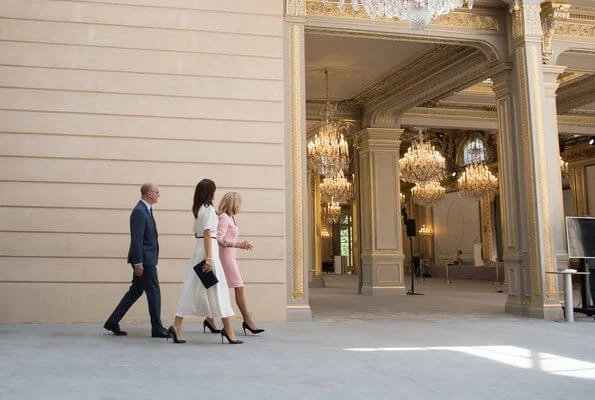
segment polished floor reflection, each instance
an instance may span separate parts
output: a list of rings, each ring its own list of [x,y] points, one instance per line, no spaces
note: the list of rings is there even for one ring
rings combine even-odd
[[[442,279],[436,278],[415,281],[415,291],[424,294],[419,296],[361,296],[357,294],[357,275],[324,275],[326,288],[310,288],[310,301],[314,319],[324,320],[396,318],[402,317],[421,319],[449,318],[453,316],[466,316],[478,318],[512,318],[512,316],[504,313],[506,294],[497,291],[507,292],[506,286],[496,285],[488,281],[466,280],[455,280],[449,284],[444,283]],[[406,287],[410,290],[410,278],[406,276]]]

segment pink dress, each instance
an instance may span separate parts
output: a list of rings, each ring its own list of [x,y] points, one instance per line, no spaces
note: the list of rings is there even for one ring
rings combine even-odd
[[[244,286],[243,282],[236,259],[236,247],[225,247],[225,243],[235,244],[238,238],[239,230],[232,217],[225,213],[219,214],[219,222],[217,232],[217,239],[219,243],[219,255],[227,281],[229,287],[235,288]]]

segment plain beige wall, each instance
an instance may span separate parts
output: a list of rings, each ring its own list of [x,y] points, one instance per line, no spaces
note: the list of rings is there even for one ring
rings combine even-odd
[[[126,264],[129,212],[139,198],[139,184],[150,180],[160,185],[161,199],[155,209],[161,249],[159,270],[162,292],[162,317],[165,323],[172,319],[181,283],[193,248],[191,204],[194,185],[203,177],[214,179],[218,186],[217,200],[228,190],[238,191],[243,197],[243,211],[238,218],[242,237],[254,242],[254,252],[239,252],[239,262],[247,287],[248,302],[256,320],[284,320],[286,307],[285,240],[285,172],[283,122],[283,1],[277,0],[108,0],[94,1],[0,0],[0,261],[0,322],[103,322],[128,287],[132,271]],[[129,311],[126,321],[148,322],[145,297]]]
[[[464,197],[457,192],[451,192],[446,194],[445,199],[434,205],[433,210],[434,248],[437,265],[442,265],[445,258],[452,259],[456,251],[460,249],[463,253],[462,260],[473,260],[473,246],[476,240],[480,241],[480,225],[479,202],[476,200]]]

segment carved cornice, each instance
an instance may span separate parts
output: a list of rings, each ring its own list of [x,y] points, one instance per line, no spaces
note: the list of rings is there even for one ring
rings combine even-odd
[[[431,22],[430,27],[439,26],[462,29],[475,30],[485,30],[498,31],[499,27],[498,18],[490,13],[486,8],[477,8],[473,11],[466,12],[462,11],[454,11]],[[363,8],[355,11],[348,5],[343,12],[340,10],[337,3],[331,3],[327,6],[322,3],[321,0],[306,0],[306,16],[342,18],[349,19],[371,20]],[[384,18],[378,18],[375,20],[384,22],[391,21],[401,24],[407,24],[395,18],[391,20]]]
[[[572,130],[573,127],[579,128],[588,128],[587,130],[591,132],[591,133],[595,131],[595,115],[585,114],[568,114],[564,115],[558,115],[558,122],[559,128],[560,133],[574,133]],[[569,128],[563,128],[562,125],[563,125]]]
[[[575,148],[569,149],[563,152],[563,157],[565,161],[569,162],[574,162],[583,161],[589,159],[595,158],[595,146],[590,146],[586,145],[588,146],[583,146]]]
[[[447,119],[466,120],[493,120],[497,119],[497,114],[495,111],[473,110],[467,109],[445,108],[432,108],[416,107],[407,111],[404,115],[411,116],[424,116],[429,118],[438,117]]]
[[[553,53],[552,46],[552,42],[556,29],[560,22],[567,20],[570,15],[569,8],[570,10],[570,4],[556,3],[552,2],[542,4],[541,15],[541,19],[543,35],[542,48],[542,59],[544,64],[548,63]]]
[[[555,34],[561,36],[572,37],[586,39],[595,38],[595,9],[589,8],[572,7],[569,11],[569,15],[567,19],[558,23],[555,28]]]
[[[455,59],[460,56],[463,47],[459,46],[437,45],[424,52],[406,66],[400,67],[364,88],[360,93],[355,96],[355,100],[364,105],[369,106],[375,103],[379,103],[388,98],[393,97],[396,85],[403,85],[403,82],[413,79],[419,79],[419,72],[437,64],[439,62],[444,62],[450,59]]]
[[[595,101],[595,75],[592,75],[585,78],[573,80],[559,89],[557,95],[557,108],[559,114],[565,114],[574,109],[591,103]]]
[[[484,55],[477,49],[460,47],[455,49],[447,48],[441,53],[440,51],[430,52],[395,74],[390,76],[378,85],[379,91],[367,91],[368,98],[360,97],[365,106],[365,123],[371,126],[385,126],[406,110],[426,102],[447,97],[460,90],[482,79],[487,72],[487,66]]]
[[[361,116],[361,107],[355,100],[346,100],[337,102],[337,109],[335,115],[334,114],[336,120],[353,119],[359,119]],[[321,118],[320,112],[322,107],[326,101],[324,100],[306,100],[306,120],[320,120]]]
[[[496,104],[490,105],[484,104],[466,103],[456,102],[458,103],[453,103],[443,100],[438,102],[438,105],[443,108],[471,110],[486,111],[496,112],[497,108]]]

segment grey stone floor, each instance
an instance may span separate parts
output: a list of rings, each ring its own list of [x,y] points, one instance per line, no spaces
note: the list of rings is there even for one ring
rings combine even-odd
[[[0,399],[400,399],[592,399],[595,386],[595,320],[577,314],[575,324],[518,318],[502,313],[505,296],[488,283],[460,281],[448,286],[434,280],[419,283],[419,289],[426,295],[391,298],[355,296],[355,277],[328,277],[326,289],[312,289],[311,296],[314,318],[312,322],[260,323],[267,331],[264,335],[244,337],[236,322],[236,331],[245,342],[241,345],[222,345],[218,335],[204,334],[198,325],[188,325],[184,335],[189,343],[177,345],[149,337],[149,326],[125,325],[130,336],[119,338],[105,332],[97,325],[48,325],[26,324],[0,325]]]

